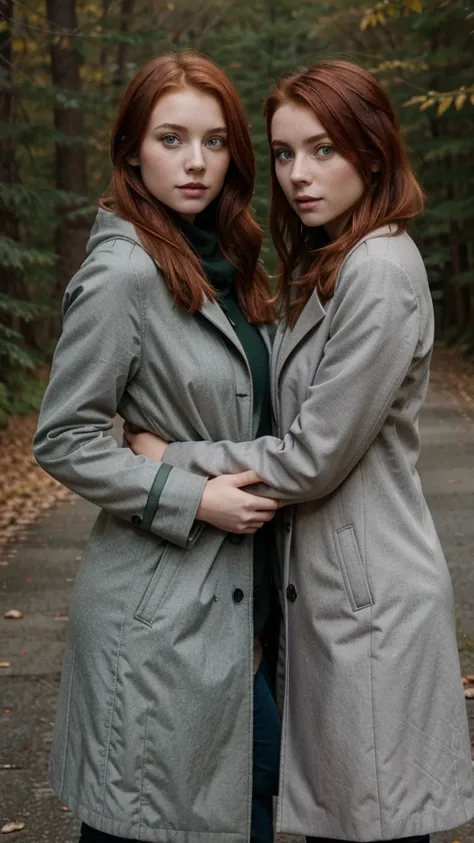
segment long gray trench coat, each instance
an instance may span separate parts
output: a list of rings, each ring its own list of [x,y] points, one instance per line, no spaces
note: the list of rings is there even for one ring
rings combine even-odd
[[[157,843],[245,843],[249,840],[251,809],[253,648],[252,606],[253,584],[252,536],[232,536],[194,521],[206,479],[132,454],[128,447],[118,448],[110,433],[116,412],[131,423],[173,439],[247,439],[255,435],[259,420],[253,414],[251,377],[244,351],[218,304],[207,302],[194,317],[175,307],[155,264],[138,243],[133,226],[100,210],[89,242],[87,259],[69,285],[65,296],[63,333],[59,342],[35,440],[35,457],[47,472],[101,508],[76,580],[71,603],[69,643],[64,666],[52,756],[52,783],[60,798],[86,823],[112,835]]]
[[[273,350],[272,385],[276,435],[245,443],[174,443],[165,450],[164,461],[191,471],[218,474],[254,468],[281,499],[292,505],[285,508],[280,543],[286,642],[286,678],[277,830],[284,832],[358,841],[390,840],[455,827],[474,815],[474,802],[470,748],[456,641],[452,591],[447,566],[422,492],[416,465],[419,453],[418,418],[426,391],[433,338],[432,305],[425,270],[417,248],[407,234],[392,236],[389,229],[380,229],[362,240],[347,258],[340,273],[335,293],[325,309],[313,293],[293,330],[279,326]]]

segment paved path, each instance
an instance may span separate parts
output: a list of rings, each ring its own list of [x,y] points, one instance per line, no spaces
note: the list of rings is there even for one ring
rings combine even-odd
[[[75,571],[82,557],[85,542],[96,509],[79,499],[54,511],[49,519],[29,530],[24,541],[17,545],[17,556],[5,567],[0,567],[0,661],[10,661],[11,668],[0,670],[0,827],[7,821],[24,820],[27,828],[4,839],[14,843],[77,843],[78,824],[71,814],[63,811],[48,785],[48,759],[62,656],[67,629],[68,601]],[[423,412],[421,428],[424,445],[421,466],[423,484],[449,562],[454,586],[463,672],[474,672],[474,571],[472,566],[474,541],[474,424],[458,408],[455,398],[433,386]],[[432,843],[474,843],[474,822],[457,830],[435,836]],[[12,607],[24,611],[24,620],[3,620],[3,613]],[[467,703],[474,738],[474,704]],[[296,843],[296,838],[287,838],[287,843]]]

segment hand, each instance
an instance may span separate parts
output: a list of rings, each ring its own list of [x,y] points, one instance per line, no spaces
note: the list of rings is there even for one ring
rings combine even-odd
[[[238,474],[220,476],[207,482],[202,495],[201,502],[196,515],[197,519],[213,525],[222,531],[240,534],[252,534],[273,518],[278,508],[278,500],[256,496],[242,490],[240,487],[260,482],[261,478],[255,471],[246,471]]]
[[[124,436],[129,443],[134,454],[146,456],[155,461],[162,461],[164,453],[169,443],[157,435],[146,431],[143,431],[135,434],[130,431],[126,423],[124,426]]]

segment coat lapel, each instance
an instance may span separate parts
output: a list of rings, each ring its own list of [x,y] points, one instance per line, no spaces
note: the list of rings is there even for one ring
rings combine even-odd
[[[275,349],[275,363],[274,380],[276,387],[281,376],[285,364],[289,357],[309,332],[317,326],[327,314],[316,292],[313,292],[305,306],[293,329],[287,327],[282,339],[279,349]]]
[[[236,348],[244,358],[247,364],[247,358],[243,348],[235,332],[232,328],[228,320],[219,304],[206,298],[200,310],[201,314],[217,328]]]
[[[273,353],[274,357],[273,380],[275,389],[274,400],[276,407],[276,390],[285,364],[292,353],[308,333],[320,323],[325,316],[326,312],[315,290],[310,297],[293,329],[286,328],[278,348],[274,346]],[[392,225],[386,225],[375,230],[366,235],[357,242],[344,259],[341,270],[349,257],[361,244],[372,238],[395,233],[396,227]]]

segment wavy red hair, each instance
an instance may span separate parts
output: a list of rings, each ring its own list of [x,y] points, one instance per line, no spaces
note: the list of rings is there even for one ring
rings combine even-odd
[[[169,53],[150,61],[142,67],[131,81],[122,99],[111,137],[111,152],[113,172],[110,194],[100,200],[101,207],[115,213],[133,224],[144,247],[159,265],[176,304],[190,312],[200,310],[204,296],[216,300],[216,293],[205,276],[200,261],[176,225],[166,206],[151,195],[142,181],[139,169],[128,163],[128,159],[136,155],[146,130],[151,113],[157,102],[165,94],[188,87],[215,97],[219,101],[225,116],[231,160],[223,188],[217,200],[217,234],[222,250],[236,267],[236,290],[239,301],[249,321],[259,323],[274,321],[274,309],[270,299],[268,279],[259,260],[263,232],[249,211],[255,180],[255,159],[244,108],[236,91],[224,73],[211,59],[194,52],[187,51],[179,53]]]
[[[323,300],[328,300],[333,294],[340,268],[348,252],[365,235],[383,225],[394,224],[398,231],[406,230],[410,220],[423,211],[423,193],[411,169],[403,144],[397,119],[388,95],[369,72],[355,64],[337,60],[320,60],[309,69],[279,81],[268,97],[265,106],[268,137],[271,144],[271,126],[274,113],[283,105],[289,103],[311,109],[318,118],[338,152],[354,166],[365,184],[366,189],[343,233],[329,244],[321,229],[305,227],[288,202],[278,182],[272,161],[272,190],[270,214],[270,229],[279,258],[277,302],[291,324],[295,323],[314,289]],[[291,280],[294,272],[299,271],[299,279]]]

